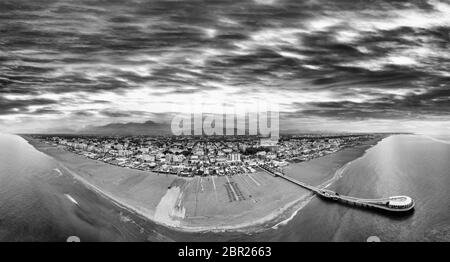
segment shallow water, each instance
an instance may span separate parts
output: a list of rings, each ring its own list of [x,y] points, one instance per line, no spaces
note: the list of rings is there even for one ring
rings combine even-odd
[[[38,151],[22,138],[18,136],[8,135],[0,135],[0,241],[66,241],[69,236],[77,236],[83,241],[148,241],[169,240],[153,230],[156,226],[116,206],[109,201],[90,190],[59,168],[55,160]]]

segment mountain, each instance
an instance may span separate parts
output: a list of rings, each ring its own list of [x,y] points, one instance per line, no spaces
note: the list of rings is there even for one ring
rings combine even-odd
[[[34,132],[28,132],[26,131],[21,133],[28,133],[45,134],[74,134],[78,132],[74,129],[62,127],[60,128],[50,128],[41,130],[41,129],[33,131]]]
[[[80,134],[105,135],[166,135],[171,133],[169,124],[160,123],[154,122],[149,120],[143,123],[137,123],[133,122],[125,123],[113,123],[102,126],[89,126],[80,131]]]

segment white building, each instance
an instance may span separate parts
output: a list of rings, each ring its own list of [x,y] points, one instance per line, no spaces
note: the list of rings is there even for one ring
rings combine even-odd
[[[240,162],[241,160],[241,155],[238,153],[232,153],[228,155],[229,160],[233,162]]]

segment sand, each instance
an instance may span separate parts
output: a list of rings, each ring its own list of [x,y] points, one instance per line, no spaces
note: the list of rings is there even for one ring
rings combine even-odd
[[[183,178],[172,175],[165,175],[115,166],[87,158],[44,143],[36,139],[24,136],[26,140],[38,150],[52,157],[59,163],[61,171],[72,176],[100,194],[110,199],[115,203],[154,222],[177,230],[193,232],[206,231],[253,231],[271,227],[289,219],[301,209],[314,196],[311,192],[280,178],[274,177],[261,170],[255,173],[236,175],[232,177],[222,177],[215,176],[205,177]],[[326,185],[336,179],[344,166],[351,161],[363,155],[365,151],[380,140],[373,140],[356,147],[344,149],[338,152],[306,162],[292,164],[285,168],[285,173],[301,181],[315,185]]]

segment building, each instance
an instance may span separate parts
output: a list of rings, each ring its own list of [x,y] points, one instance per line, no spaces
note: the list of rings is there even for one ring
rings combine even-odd
[[[228,155],[228,159],[233,162],[240,162],[241,160],[241,155],[238,153],[232,153]]]
[[[245,152],[247,150],[248,146],[248,145],[244,143],[240,143],[239,145],[239,149],[241,152]]]
[[[138,149],[140,150],[139,151],[142,153],[149,153],[149,148],[147,147],[142,147]]]
[[[267,138],[260,138],[260,146],[266,148],[267,148],[274,152],[278,151],[278,137],[271,137]]]
[[[148,162],[154,162],[156,160],[155,155],[143,154],[141,158],[143,161]]]
[[[126,150],[120,149],[122,150],[118,150],[118,155],[123,157],[127,157],[131,155],[133,152],[128,150]]]
[[[180,163],[185,159],[184,155],[180,154],[178,155],[173,155],[172,161],[175,163]]]
[[[199,162],[199,158],[198,155],[192,155],[190,158],[191,163],[195,163]]]

